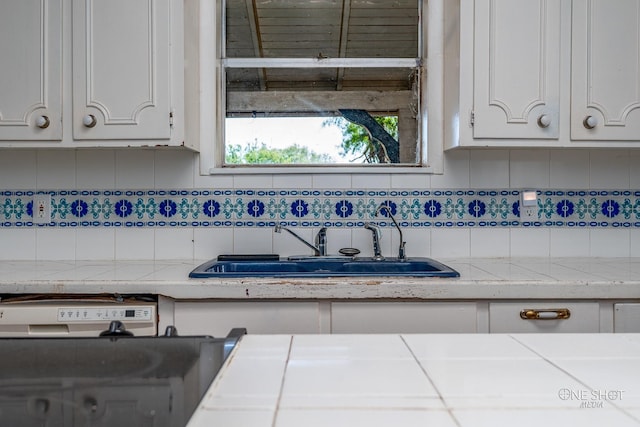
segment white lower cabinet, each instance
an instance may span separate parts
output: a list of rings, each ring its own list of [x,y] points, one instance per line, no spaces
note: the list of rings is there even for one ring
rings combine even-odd
[[[523,300],[514,302],[493,302],[489,304],[489,332],[494,333],[555,333],[559,332],[570,333],[594,333],[601,332],[600,321],[600,304],[596,302],[550,301],[531,301]]]
[[[616,303],[614,306],[614,332],[623,333],[636,333],[640,332],[640,303]]]
[[[326,300],[310,301],[245,301],[195,300],[185,301],[162,298],[159,302],[160,325],[159,334],[168,325],[176,325],[179,335],[200,335],[225,336],[232,328],[243,327],[251,334],[386,333],[584,333],[640,332],[640,301],[540,300],[470,301],[377,301],[373,300],[351,301]]]
[[[477,332],[477,304],[473,302],[332,302],[331,307],[331,333],[473,333]]]
[[[251,334],[304,334],[321,332],[320,306],[319,302],[303,302],[257,301],[238,302],[234,301],[192,301],[186,302],[176,301],[174,305],[174,316],[173,323],[176,327],[180,335],[211,335],[217,337],[225,336],[232,328],[243,327]]]
[[[367,301],[356,302],[318,301],[249,301],[245,302],[231,301],[174,301],[172,322],[160,320],[162,324],[174,324],[180,335],[206,334],[216,336],[225,336],[233,327],[246,327],[249,334],[293,334],[328,333],[478,333],[477,306],[476,302],[389,302]],[[171,312],[160,308],[160,314]]]

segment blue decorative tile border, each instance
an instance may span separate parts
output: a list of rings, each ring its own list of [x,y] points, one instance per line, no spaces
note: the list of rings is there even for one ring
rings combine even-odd
[[[542,227],[640,227],[640,190],[551,190],[538,192],[538,216],[535,221],[523,222],[519,216],[519,191],[507,189],[485,190],[322,190],[306,189],[286,190],[260,189],[250,190],[194,189],[190,190],[99,190],[15,191],[0,191],[0,227],[261,227],[273,225],[347,227],[360,226],[373,219],[386,225],[383,218],[374,218],[375,209],[382,203],[387,203],[402,227],[512,227],[517,226]],[[52,206],[52,222],[42,225],[33,223],[33,199],[35,194],[51,194]]]

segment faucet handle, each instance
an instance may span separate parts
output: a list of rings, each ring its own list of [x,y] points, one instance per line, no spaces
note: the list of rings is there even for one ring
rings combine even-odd
[[[399,252],[398,256],[399,260],[405,260],[406,258],[406,253],[405,249],[406,243],[405,241],[402,241],[399,246]]]
[[[326,233],[327,229],[326,227],[322,227],[318,232],[315,238],[315,241],[317,249],[319,253],[319,256],[326,256],[327,254],[327,235]]]

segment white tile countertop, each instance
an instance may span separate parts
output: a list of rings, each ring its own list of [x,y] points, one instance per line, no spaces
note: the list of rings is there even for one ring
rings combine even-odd
[[[422,278],[398,277],[279,279],[275,278],[208,279],[189,279],[188,273],[202,261],[0,261],[0,293],[40,293],[71,294],[118,293],[157,294],[177,298],[266,299],[345,299],[390,298],[426,299],[590,298],[640,298],[640,258],[493,258],[473,259],[438,259],[461,273],[460,278]]]
[[[640,334],[448,334],[408,335],[248,335],[244,336],[225,363],[189,422],[188,427],[218,425],[252,427],[391,426],[488,427],[512,425],[522,427],[557,426],[640,426]]]

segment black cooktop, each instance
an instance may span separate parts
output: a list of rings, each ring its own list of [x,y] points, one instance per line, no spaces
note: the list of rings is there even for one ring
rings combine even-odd
[[[124,335],[89,338],[4,338],[0,340],[0,425],[31,426],[185,426],[233,346],[245,331],[236,328],[226,339],[203,336],[130,337]]]

